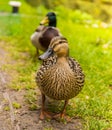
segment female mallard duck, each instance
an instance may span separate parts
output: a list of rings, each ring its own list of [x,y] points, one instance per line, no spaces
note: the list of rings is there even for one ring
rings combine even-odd
[[[76,96],[81,90],[84,84],[84,75],[81,68],[79,63],[75,60],[74,59],[69,57],[69,50],[67,41],[64,37],[58,36],[52,39],[47,51],[42,55],[40,56],[39,57],[40,60],[43,60],[43,64],[42,65],[37,73],[36,78],[37,85],[39,86],[42,96],[42,107],[40,117],[40,119],[44,119],[45,116],[48,116],[48,114],[45,110],[44,106],[45,102],[45,96],[47,96],[53,99],[60,100],[65,100],[65,103],[62,111],[60,115],[61,119],[64,116],[65,110],[66,105],[68,104],[68,100]]]
[[[56,22],[57,22],[55,13],[53,12],[49,12],[46,16],[40,23],[40,25],[31,36],[31,40],[32,44],[36,47],[37,55],[38,57],[39,53],[39,50],[44,51],[46,51],[49,45],[51,40],[53,37],[61,35],[58,29],[54,28],[56,27]],[[44,26],[47,24],[48,24],[48,26]]]

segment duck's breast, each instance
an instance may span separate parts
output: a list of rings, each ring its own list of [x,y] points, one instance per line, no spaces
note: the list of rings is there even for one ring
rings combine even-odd
[[[49,45],[52,38],[56,36],[59,36],[60,35],[59,31],[55,28],[51,27],[49,27],[43,32],[42,37],[39,38],[39,41],[43,47],[47,49]]]
[[[76,77],[75,77],[73,72],[71,70],[67,70],[67,68],[60,68],[58,67],[57,69],[53,67],[50,68],[52,69],[48,69],[44,74],[41,81],[40,88],[43,93],[51,98],[59,100],[63,100],[72,98],[76,96],[79,92],[81,88],[78,87],[76,83]]]

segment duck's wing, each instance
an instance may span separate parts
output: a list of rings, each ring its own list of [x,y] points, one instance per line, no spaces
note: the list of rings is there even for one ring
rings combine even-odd
[[[51,57],[46,60],[44,60],[40,68],[37,73],[36,78],[36,80],[38,83],[41,82],[42,79],[44,74],[46,71],[47,70],[55,64],[56,64],[57,58],[56,56],[53,56]]]
[[[45,26],[41,25],[37,27],[34,32],[31,36],[30,38],[33,45],[37,48],[44,51],[45,50],[43,46],[41,45],[40,40],[40,39],[43,35],[43,32],[48,28]]]
[[[74,73],[75,77],[76,75],[77,83],[78,85],[83,86],[84,85],[85,77],[85,76],[79,63],[73,58],[69,58],[68,61],[70,67]]]
[[[43,47],[47,49],[51,41],[51,39],[55,37],[56,36],[60,36],[61,35],[59,31],[54,27],[46,27],[45,31],[44,29],[41,36],[39,39],[39,41]]]

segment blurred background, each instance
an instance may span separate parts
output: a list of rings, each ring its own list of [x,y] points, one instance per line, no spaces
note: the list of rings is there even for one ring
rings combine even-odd
[[[112,13],[112,0],[77,0],[73,1],[65,0],[53,0],[55,1],[49,0],[26,0],[27,3],[34,7],[39,7],[37,6],[43,5],[45,8],[50,9],[54,9],[58,6],[65,6],[63,7],[68,8],[74,10],[78,10],[83,11],[91,15],[95,18],[100,19],[106,22],[109,22],[111,19],[112,15],[111,11]]]
[[[55,9],[60,6],[74,10],[78,10],[83,11],[91,15],[95,18],[100,19],[106,22],[109,22],[111,19],[112,15],[111,11],[112,13],[112,0],[77,0],[73,1],[65,0],[52,0],[54,1],[50,0],[19,0],[19,1],[24,4],[22,5],[23,7],[25,3],[26,5],[27,4],[33,8],[40,8],[38,7],[42,6],[48,9]],[[0,4],[1,7],[0,8],[1,13],[2,11],[4,12],[8,11],[10,12],[11,10],[9,5],[9,7],[7,6],[9,1],[11,0],[4,0],[6,1],[1,1]],[[28,11],[30,9],[24,9]],[[20,9],[21,11],[21,8]],[[38,11],[37,12],[38,14]]]

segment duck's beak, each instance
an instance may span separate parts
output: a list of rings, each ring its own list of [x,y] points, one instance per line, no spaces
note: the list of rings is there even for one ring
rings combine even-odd
[[[46,52],[44,54],[40,55],[38,59],[41,60],[45,60],[51,56],[53,55],[53,49],[52,48],[48,48]]]
[[[49,20],[47,16],[40,22],[40,25],[44,25],[49,23]]]

